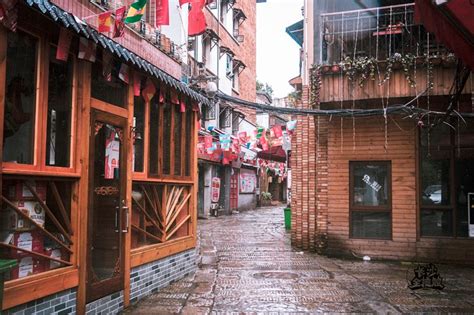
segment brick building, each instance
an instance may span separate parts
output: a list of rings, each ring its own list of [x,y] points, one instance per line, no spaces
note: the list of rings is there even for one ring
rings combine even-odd
[[[292,149],[292,243],[298,247],[330,254],[367,255],[376,258],[472,263],[474,246],[472,227],[474,214],[471,208],[474,194],[473,118],[472,87],[469,70],[457,71],[455,57],[419,24],[414,15],[415,4],[409,1],[382,1],[378,8],[368,1],[305,1],[304,20],[302,67],[302,101],[297,105],[301,108],[339,110],[370,109],[379,110],[372,116],[362,117],[333,115],[329,116],[299,117]],[[390,108],[409,102],[413,105],[414,111],[390,115]],[[432,113],[446,111],[451,103],[464,117],[446,117]],[[458,85],[455,93],[450,89],[453,82],[468,82]],[[457,95],[453,104],[453,95]]]
[[[219,0],[207,5],[205,12],[208,26],[205,33],[190,40],[189,49],[191,84],[205,88],[209,82],[214,82],[219,92],[242,99],[254,102],[256,98],[256,2],[252,0]],[[217,207],[221,213],[229,213],[233,210],[254,208],[257,201],[256,152],[245,148],[241,148],[242,155],[230,163],[224,161],[223,154],[207,154],[206,150],[200,150],[199,159],[199,216],[206,216]],[[256,128],[256,120],[255,111],[247,108],[237,106],[221,100],[212,107],[203,112],[201,124],[200,141],[202,147],[205,136],[212,136],[218,146],[220,136],[228,135],[233,139],[237,138],[239,132],[245,132],[249,135],[253,133]],[[211,182],[220,179],[220,192],[218,201],[211,201]],[[241,180],[251,184],[248,190],[242,190]]]

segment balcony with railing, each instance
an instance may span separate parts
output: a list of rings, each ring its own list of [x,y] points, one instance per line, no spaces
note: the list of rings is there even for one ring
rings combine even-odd
[[[426,32],[422,25],[416,23],[414,16],[414,3],[349,11],[325,13],[320,15],[319,42],[318,71],[321,75],[321,84],[320,97],[322,102],[329,102],[345,100],[355,100],[387,97],[387,93],[392,97],[411,97],[425,91],[429,85],[431,95],[447,95],[455,75],[456,58],[443,46],[438,43],[432,34]]]

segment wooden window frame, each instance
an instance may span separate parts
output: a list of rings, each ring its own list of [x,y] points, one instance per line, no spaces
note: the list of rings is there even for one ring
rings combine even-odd
[[[457,163],[456,152],[457,148],[455,131],[449,128],[450,134],[449,136],[450,142],[449,146],[439,146],[435,145],[427,146],[422,146],[422,132],[418,131],[417,140],[418,153],[417,156],[417,170],[416,174],[417,186],[417,202],[418,200],[417,215],[418,220],[417,227],[417,239],[451,239],[470,240],[469,236],[459,236],[457,224],[459,211],[456,201],[456,161]],[[432,150],[438,150],[449,151],[449,157],[444,160],[449,160],[449,194],[450,192],[449,204],[445,205],[423,205],[422,200],[422,184],[421,180],[422,172],[421,174],[423,159],[423,149]],[[427,235],[422,235],[421,230],[421,218],[423,210],[431,210],[450,211],[452,216],[452,234],[443,236]]]
[[[163,104],[159,104],[158,151],[158,170],[157,174],[150,174],[150,125],[150,103],[144,103],[145,111],[144,128],[143,132],[144,136],[144,164],[142,173],[133,171],[132,176],[133,181],[164,183],[189,184],[193,184],[194,169],[192,165],[188,176],[186,176],[186,157],[192,162],[196,154],[193,148],[188,148],[188,155],[185,154],[186,150],[186,134],[188,129],[191,128],[191,139],[190,143],[194,143],[197,137],[194,132],[196,127],[196,113],[192,110],[191,106],[187,106],[186,111],[182,113],[174,109],[180,105],[170,104],[171,108],[171,137],[169,151],[170,149],[170,174],[163,174],[163,141],[164,119],[164,108]],[[180,175],[174,175],[174,163],[176,158],[175,153],[174,128],[176,114],[181,115],[181,139],[180,158],[181,164]],[[186,120],[187,115],[192,115],[193,124],[187,127]],[[133,118],[134,104],[130,111]],[[165,102],[169,102],[168,98]]]
[[[20,27],[19,30],[36,38],[38,41],[36,61],[36,80],[35,87],[37,92],[36,97],[34,136],[34,155],[32,164],[21,164],[2,161],[2,172],[5,174],[17,174],[45,176],[70,177],[80,177],[77,167],[76,152],[75,148],[77,147],[76,138],[78,122],[77,101],[77,60],[73,54],[69,54],[69,59],[73,61],[72,79],[71,108],[71,129],[69,163],[69,167],[51,166],[46,165],[47,125],[48,95],[48,87],[49,63],[50,59],[49,52],[51,46],[56,46],[47,35],[42,35]],[[8,31],[2,30],[2,40],[7,41]],[[2,53],[6,56],[7,43],[4,45]],[[1,127],[3,130],[3,120],[2,118]],[[6,88],[2,85],[1,89]]]
[[[390,160],[376,160],[378,161],[364,160],[360,161],[356,160],[357,161],[349,161],[349,238],[352,239],[383,240],[392,240],[393,234],[393,218],[392,195],[392,164]],[[363,164],[379,165],[387,167],[387,181],[389,185],[389,189],[387,191],[387,205],[379,206],[374,206],[354,205],[354,167],[358,165],[365,165]],[[378,213],[389,213],[390,221],[390,234],[388,238],[361,237],[357,237],[353,236],[353,231],[352,216],[353,212]]]

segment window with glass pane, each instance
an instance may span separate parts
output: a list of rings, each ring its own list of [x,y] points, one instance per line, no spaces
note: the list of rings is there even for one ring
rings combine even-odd
[[[186,110],[186,127],[185,148],[185,176],[190,176],[191,170],[191,160],[192,158],[191,151],[193,147],[193,124],[194,112],[190,110]]]
[[[133,170],[136,172],[143,172],[144,162],[144,145],[145,137],[144,133],[145,115],[145,104],[143,98],[135,96],[134,99],[134,107],[133,130]]]
[[[180,176],[181,174],[181,155],[182,157],[181,151],[182,143],[181,138],[183,129],[182,120],[183,122],[182,114],[180,111],[180,107],[178,106],[174,106],[174,142],[173,140],[174,148],[174,157],[175,155],[174,164],[174,175]]]
[[[8,32],[7,41],[7,54],[5,87],[6,95],[5,100],[4,123],[3,161],[24,164],[33,164],[34,158],[35,121],[36,101],[36,64],[38,39],[34,37],[18,30],[17,32]]]
[[[156,99],[157,98],[153,98],[150,103],[149,131],[149,171],[150,175],[158,175],[158,145],[159,141],[160,113],[159,105]]]
[[[73,62],[63,62],[55,59],[56,53],[56,48],[51,46],[50,51],[49,73],[48,82],[48,104],[46,154],[46,165],[55,166],[66,167],[70,166],[71,121],[72,107],[72,92]]]
[[[163,107],[164,124],[163,129],[163,151],[162,156],[163,154],[162,173],[165,175],[171,175],[171,165],[170,167],[171,159],[171,137],[172,129],[171,131],[172,110],[171,106],[173,106],[168,102],[162,105]]]
[[[111,104],[125,108],[127,103],[127,95],[128,85],[118,77],[121,65],[120,61],[114,59],[102,58],[104,52],[98,53],[97,60],[92,66],[91,93],[92,97]]]
[[[391,173],[390,162],[376,162],[368,161],[366,162],[350,162],[350,196],[351,200],[350,205],[351,210],[350,219],[350,233],[352,238],[360,238],[391,239]]]
[[[421,205],[450,205],[450,189],[449,185],[450,169],[450,159],[435,160],[426,156],[421,159],[420,167],[421,175],[421,185],[420,189],[421,197]]]
[[[353,205],[362,206],[386,206],[388,203],[388,197],[390,185],[389,180],[389,170],[386,164],[356,163],[353,164]]]
[[[421,236],[453,236],[453,215],[452,210],[432,209],[422,209],[420,214],[421,228]]]

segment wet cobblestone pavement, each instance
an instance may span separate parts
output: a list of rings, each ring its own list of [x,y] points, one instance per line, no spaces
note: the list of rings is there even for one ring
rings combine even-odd
[[[385,262],[335,259],[291,249],[289,235],[283,227],[283,207],[264,208],[217,218],[199,221],[201,260],[196,274],[176,282],[125,311],[126,314],[234,314],[339,313],[380,313],[451,312],[474,313],[474,268],[446,265],[437,265],[445,285],[444,290],[418,290],[413,292],[407,288],[408,280],[412,278],[415,265],[396,262]]]

